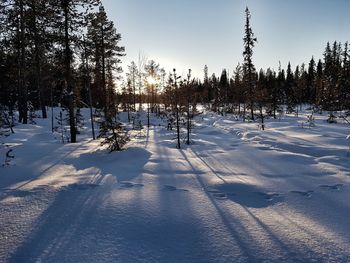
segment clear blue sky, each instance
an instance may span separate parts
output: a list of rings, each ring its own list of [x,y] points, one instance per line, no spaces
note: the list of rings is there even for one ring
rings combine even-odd
[[[131,60],[137,61],[139,51],[143,51],[149,59],[154,59],[169,72],[174,66],[180,74],[185,74],[190,67],[196,76],[202,77],[204,65],[208,65],[210,73],[216,73],[218,77],[223,68],[229,69],[231,74],[238,62],[242,62],[243,40],[245,17],[244,10],[247,5],[252,13],[252,22],[253,31],[258,39],[253,59],[257,69],[270,67],[277,70],[280,60],[284,69],[290,60],[293,67],[304,62],[308,63],[311,57],[321,58],[327,41],[336,41],[344,42],[350,39],[350,0],[102,0],[110,19],[114,21],[118,31],[122,34],[123,39],[121,44],[125,46],[127,55],[123,60],[124,72]]]

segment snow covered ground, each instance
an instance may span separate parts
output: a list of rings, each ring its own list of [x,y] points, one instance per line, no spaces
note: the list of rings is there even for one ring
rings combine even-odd
[[[324,116],[316,116],[315,127],[309,128],[302,124],[307,116],[302,114],[299,118],[288,116],[278,120],[267,120],[266,131],[260,131],[255,123],[242,123],[229,116],[222,117],[211,112],[196,117],[192,146],[175,149],[175,131],[167,131],[163,126],[155,125],[141,134],[135,133],[126,151],[109,154],[98,146],[100,142],[89,140],[90,131],[87,127],[78,138],[80,142],[76,144],[63,144],[50,133],[50,120],[37,119],[37,125],[22,125],[15,127],[15,133],[4,140],[13,150],[15,157],[7,167],[0,167],[0,262],[350,262],[350,160],[347,156],[349,147],[346,137],[350,132],[349,124],[327,124]]]

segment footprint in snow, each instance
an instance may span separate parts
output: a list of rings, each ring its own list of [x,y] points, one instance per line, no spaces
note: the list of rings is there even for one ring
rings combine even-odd
[[[210,189],[206,191],[211,194],[214,198],[223,200],[227,199],[229,196],[233,196],[236,194],[232,193],[225,193],[215,189]]]
[[[300,195],[310,198],[314,192],[315,191],[309,190],[311,191],[291,191],[291,193],[299,194]]]
[[[121,183],[120,181],[120,188],[124,188],[124,189],[128,188],[139,187],[143,187],[144,185],[139,183],[135,183],[126,181],[122,181]]]
[[[168,191],[181,191],[188,192],[188,190],[186,189],[181,189],[171,185],[164,185],[163,190]]]
[[[262,151],[267,151],[271,150],[271,147],[263,146],[258,146],[257,148]]]
[[[212,193],[213,197],[217,198],[218,199],[227,199],[227,195],[224,193],[219,192],[215,193]]]
[[[334,185],[320,185],[319,187],[331,190],[340,190],[343,186],[343,184],[336,184]]]
[[[95,188],[99,186],[98,184],[92,184],[94,183],[86,184],[75,184],[77,183],[69,185],[68,186],[69,189],[78,190],[86,190]]]
[[[264,199],[268,201],[272,201],[275,198],[280,197],[280,194],[278,193],[270,193],[258,192],[258,194],[262,196],[263,198],[264,196]]]

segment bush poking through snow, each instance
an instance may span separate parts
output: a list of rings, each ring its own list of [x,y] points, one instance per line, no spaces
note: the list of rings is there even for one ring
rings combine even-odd
[[[0,137],[4,136],[6,137],[10,135],[12,133],[14,133],[13,128],[13,123],[12,125],[9,119],[9,116],[4,109],[0,109]]]
[[[109,119],[111,120],[106,120],[101,123],[100,128],[100,132],[98,138],[102,138],[103,140],[100,145],[108,145],[108,150],[109,148],[110,152],[116,151],[120,151],[122,150],[124,145],[129,141],[129,137],[123,127],[121,123],[116,119]]]
[[[315,127],[315,116],[314,118],[313,113],[310,115],[305,116],[307,117],[307,119],[305,123],[303,122],[302,121],[302,125],[301,125],[303,129],[306,125],[310,130],[311,127]]]
[[[337,118],[333,113],[334,112],[330,112],[329,116],[327,120],[328,123],[337,123],[336,117]]]
[[[4,163],[1,165],[4,167],[9,166],[12,159],[14,159],[15,156],[13,154],[13,150],[8,147],[10,146],[4,145],[0,146],[3,147],[4,147],[5,151],[5,156]]]
[[[57,122],[57,125],[59,126],[54,127],[54,131],[60,135],[62,143],[69,142],[69,138],[67,130],[64,124],[66,120],[67,119],[63,118],[63,114],[62,111],[60,111],[59,116],[55,117]]]
[[[83,130],[84,126],[84,118],[82,114],[81,113],[81,109],[79,108],[77,108],[76,113],[76,126],[77,134],[80,134],[80,131]]]
[[[30,124],[34,124],[34,125],[36,124],[35,119],[39,117],[36,113],[35,110],[35,108],[32,102],[28,102],[28,116],[29,122]]]

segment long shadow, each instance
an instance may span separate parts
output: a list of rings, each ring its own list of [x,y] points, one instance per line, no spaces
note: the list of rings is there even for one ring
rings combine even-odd
[[[11,185],[16,182],[14,181],[15,182],[8,181],[8,185],[3,188],[6,189],[4,196],[0,197],[0,201],[7,197],[6,192],[20,191],[20,189],[33,182],[39,178],[44,174],[54,167],[59,164],[70,155],[75,151],[86,144],[86,143],[90,142],[90,140],[78,146],[77,146],[70,150],[66,153],[62,155],[56,160],[53,162],[47,167],[41,171],[37,174],[34,175],[32,174],[29,176],[31,179],[13,188],[8,189],[10,188],[7,187]],[[27,178],[22,178],[20,179],[24,180]],[[56,149],[59,150],[61,150],[61,148]],[[18,178],[17,178],[13,180],[18,180]]]
[[[202,188],[203,188],[208,199],[216,210],[222,221],[224,225],[229,231],[229,234],[230,232],[232,238],[237,241],[238,245],[239,245],[244,257],[247,259],[247,262],[258,262],[258,259],[255,257],[253,252],[248,242],[242,238],[240,234],[237,230],[232,227],[232,221],[229,219],[227,217],[220,207],[217,204],[213,198],[209,193],[208,195],[207,187],[203,181],[200,177],[199,172],[193,165],[184,152],[180,149],[180,153],[190,166],[197,180]],[[241,229],[244,229],[244,226],[238,221],[235,223],[240,225]]]
[[[275,244],[285,252],[288,254],[284,256],[286,257],[284,258],[288,258],[288,261],[294,261],[293,256],[297,253],[292,249],[296,249],[285,243],[273,233],[271,229],[256,216],[248,209],[246,207],[242,207],[244,210],[259,226],[267,235],[270,239]],[[304,258],[300,259],[300,255],[297,260],[303,260],[301,261],[306,262],[311,259],[308,258]]]
[[[127,180],[131,180],[140,175],[150,156],[149,152],[143,149],[137,148],[131,148],[130,152],[126,151],[109,155],[101,155],[94,153],[81,154],[78,163],[75,158],[66,158],[64,162],[73,164],[77,170],[81,170],[93,167],[99,169],[100,173],[93,176],[89,183],[85,183],[72,184],[65,187],[61,188],[50,205],[36,221],[32,231],[24,243],[20,245],[10,258],[9,262],[37,262],[43,259],[57,258],[61,258],[57,253],[61,253],[73,247],[75,243],[81,242],[80,238],[81,231],[92,231],[92,235],[98,234],[98,229],[89,229],[89,218],[93,216],[99,208],[104,195],[114,186],[107,183],[101,183],[108,174],[116,177],[118,181]],[[79,251],[74,253],[79,256]],[[97,222],[103,225],[104,222]]]
[[[74,239],[79,239],[79,235],[77,232],[79,225],[84,219],[89,217],[89,214],[92,214],[98,205],[98,199],[94,197],[93,188],[82,191],[72,185],[60,191],[56,196],[54,201],[44,213],[40,217],[36,222],[32,232],[23,244],[21,244],[11,256],[8,262],[36,262],[47,259],[54,255],[56,251],[62,250],[63,247],[68,248],[75,243],[72,243]]]
[[[203,163],[211,172],[213,174],[223,182],[226,183],[228,183],[224,178],[215,171],[213,169],[198,153],[192,150],[192,151],[197,159],[201,161],[201,163]],[[189,163],[189,161],[187,157],[188,156],[185,156],[183,152],[182,153],[184,157]]]
[[[145,144],[145,148],[147,148],[149,143],[149,136],[150,132],[148,127],[146,130],[147,130]]]
[[[118,152],[108,153],[101,151],[82,154],[78,158],[66,158],[65,163],[68,164],[72,164],[77,170],[84,170],[90,168],[95,168],[99,170],[101,175],[111,175],[117,178],[118,181],[131,180],[139,176],[143,170],[145,165],[148,161],[151,155],[151,153],[145,149],[137,147],[131,147],[124,151]]]

